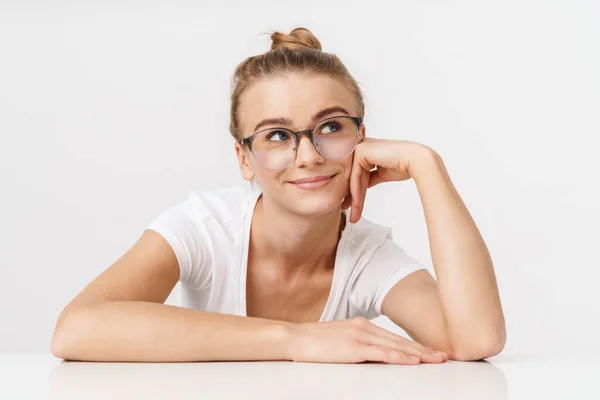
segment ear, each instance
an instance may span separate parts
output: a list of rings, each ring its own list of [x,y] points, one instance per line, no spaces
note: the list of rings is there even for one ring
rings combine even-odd
[[[367,137],[366,132],[366,126],[363,121],[360,130],[361,128],[361,138],[362,136],[361,142],[365,138]]]
[[[250,164],[249,156],[250,156],[249,152],[246,146],[241,144],[237,141],[234,142],[236,156],[237,156],[241,173],[244,179],[249,181],[253,179],[255,175]]]

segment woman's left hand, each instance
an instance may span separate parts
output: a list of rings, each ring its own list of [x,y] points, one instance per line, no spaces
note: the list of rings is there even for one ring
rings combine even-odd
[[[350,223],[355,223],[360,219],[363,209],[367,189],[383,182],[396,181],[401,181],[413,178],[420,162],[425,159],[435,154],[434,150],[420,143],[400,140],[392,140],[366,137],[357,146],[355,150],[350,178],[350,192],[342,202],[342,209],[346,210],[351,207]]]

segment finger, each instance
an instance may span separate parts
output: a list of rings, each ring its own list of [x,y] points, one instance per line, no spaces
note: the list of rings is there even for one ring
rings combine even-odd
[[[428,354],[436,356],[436,351],[428,347],[387,330],[373,323],[367,324],[365,330],[373,334],[386,338],[400,342],[402,345],[411,347],[415,349],[419,352],[423,354]],[[443,354],[441,358],[447,359],[448,358],[447,354],[443,352],[438,352]]]
[[[376,166],[368,159],[369,155],[369,147],[364,145],[355,151],[353,163],[354,182],[351,182],[352,206],[351,222],[356,223],[360,218],[364,209],[364,204],[366,197],[366,192],[369,187],[370,171]]]
[[[401,341],[387,337],[380,336],[372,333],[366,333],[360,338],[366,344],[375,345],[400,351],[404,353],[418,357],[422,362],[433,363],[441,363],[447,360],[444,356],[436,354],[423,346],[419,347],[411,345],[415,342],[406,341],[408,342]]]
[[[366,361],[376,361],[396,364],[415,365],[420,363],[420,359],[418,357],[412,356],[397,350],[378,346],[368,345],[360,345],[358,349],[360,358]]]
[[[354,192],[352,194],[352,205],[351,222],[355,223],[360,219],[364,207],[364,203],[366,191],[368,183],[368,171],[366,171],[359,166],[360,170],[358,174],[357,182],[354,188]]]
[[[361,214],[362,216],[362,212],[364,209],[364,205],[366,198],[366,194],[369,184],[370,173],[369,170],[364,170],[364,171],[361,176],[361,203],[359,211],[360,211],[360,215],[358,217],[359,220],[360,216]]]
[[[379,174],[378,170],[376,169],[372,171],[370,171],[370,172],[368,188],[370,188],[381,183],[383,183],[386,181]]]
[[[359,155],[355,154],[352,167],[350,179],[350,187],[351,205],[352,209],[351,211],[350,222],[355,223],[358,219],[355,217],[360,214],[359,206],[361,201],[359,197],[360,193],[361,173],[362,175],[363,170],[358,161]]]

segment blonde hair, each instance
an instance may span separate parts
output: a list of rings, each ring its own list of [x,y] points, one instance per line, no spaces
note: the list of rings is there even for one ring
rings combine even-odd
[[[303,72],[324,74],[339,80],[346,85],[354,97],[360,117],[364,117],[364,108],[363,94],[357,82],[335,54],[323,52],[320,42],[307,28],[297,27],[288,34],[273,31],[270,36],[272,42],[270,50],[266,53],[249,57],[243,61],[236,67],[232,80],[232,87],[230,117],[230,133],[237,140],[242,138],[240,130],[239,109],[242,95],[254,84],[264,78],[295,72]]]

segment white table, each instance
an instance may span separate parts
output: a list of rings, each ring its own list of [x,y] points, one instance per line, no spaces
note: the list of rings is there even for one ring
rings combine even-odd
[[[493,400],[538,399],[600,399],[600,370],[597,358],[590,356],[519,356],[501,355],[484,362],[448,362],[440,365],[426,364],[411,366],[376,364],[322,364],[278,362],[150,363],[107,363],[65,362],[47,354],[2,354],[0,358],[0,399],[182,399],[186,398],[201,399],[340,399],[478,399]]]

